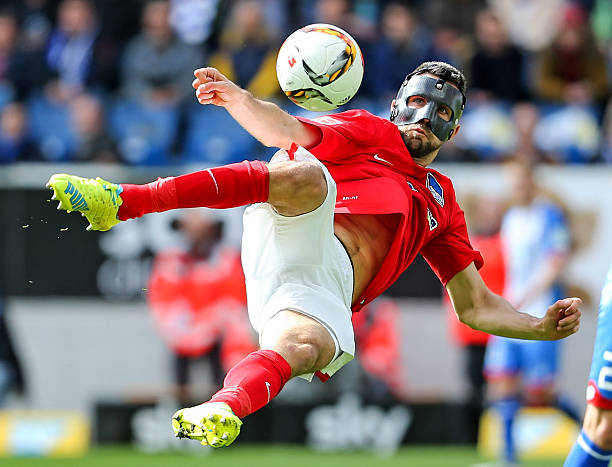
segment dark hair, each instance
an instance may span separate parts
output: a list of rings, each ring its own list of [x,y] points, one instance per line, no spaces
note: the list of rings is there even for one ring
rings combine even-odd
[[[467,82],[463,73],[453,66],[445,62],[437,61],[429,61],[423,63],[416,68],[413,72],[409,74],[409,77],[419,74],[427,73],[432,74],[456,86],[461,92],[465,98],[467,87]]]

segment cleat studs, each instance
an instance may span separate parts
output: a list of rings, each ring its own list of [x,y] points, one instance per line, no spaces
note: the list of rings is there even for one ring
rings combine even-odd
[[[211,445],[215,446],[215,445],[219,444],[219,439],[218,437],[214,437],[211,442]]]
[[[208,420],[213,421],[214,421],[214,415],[209,415],[207,418]]]
[[[87,231],[91,231],[92,230],[92,226],[93,225],[89,224],[86,229]]]
[[[228,439],[228,434],[226,433],[224,433],[221,438],[221,439],[226,440]]]
[[[61,201],[58,203],[57,210],[62,210],[63,208]]]
[[[67,213],[73,212],[72,211],[68,209],[67,210],[66,209]]]
[[[226,419],[227,418],[223,417],[219,420],[220,422],[220,423],[224,424],[226,421]]]
[[[57,200],[57,197],[55,192],[54,190],[51,198],[51,200]]]

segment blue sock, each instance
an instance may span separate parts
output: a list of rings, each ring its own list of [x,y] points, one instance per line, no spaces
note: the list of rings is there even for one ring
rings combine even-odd
[[[600,448],[592,441],[588,437],[582,429],[577,439],[564,464],[564,467],[607,467],[612,457],[612,451],[607,451]]]
[[[501,418],[504,438],[504,454],[503,459],[507,462],[516,462],[516,451],[514,443],[513,430],[515,416],[521,405],[520,401],[515,398],[510,398],[508,399],[499,400],[493,403],[494,408],[497,410]]]

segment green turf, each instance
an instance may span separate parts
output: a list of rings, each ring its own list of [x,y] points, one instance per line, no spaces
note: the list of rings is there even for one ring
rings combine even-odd
[[[22,458],[0,459],[0,466],[21,467],[163,467],[171,466],[184,467],[309,467],[316,465],[323,467],[404,467],[408,466],[423,467],[465,467],[486,461],[479,457],[474,449],[468,448],[443,446],[437,447],[416,447],[404,448],[390,458],[378,457],[366,452],[326,453],[313,451],[303,447],[265,446],[260,447],[241,445],[216,451],[204,450],[200,453],[169,452],[150,454],[141,453],[129,447],[95,448],[87,456],[77,459],[50,459]],[[523,467],[558,467],[562,460],[551,461],[525,462]]]

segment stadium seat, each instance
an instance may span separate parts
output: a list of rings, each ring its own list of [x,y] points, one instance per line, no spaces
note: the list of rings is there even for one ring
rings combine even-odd
[[[206,107],[198,106],[192,108],[189,112],[183,159],[185,163],[196,163],[203,162],[217,165],[255,158],[256,140],[247,133],[229,114],[225,109],[210,106]]]
[[[108,114],[110,131],[117,141],[126,162],[131,165],[160,165],[169,163],[169,157],[177,132],[179,120],[179,109],[167,107],[155,107],[122,100],[118,100],[110,106],[110,110]]]
[[[11,102],[15,97],[13,89],[10,85],[6,83],[0,82],[0,110],[4,109],[4,106]]]
[[[31,133],[34,140],[38,146],[43,158],[51,162],[55,162],[68,161],[75,144],[75,139],[71,129],[70,119],[68,109],[65,104],[52,102],[40,95],[32,97],[28,103],[29,123]]]

